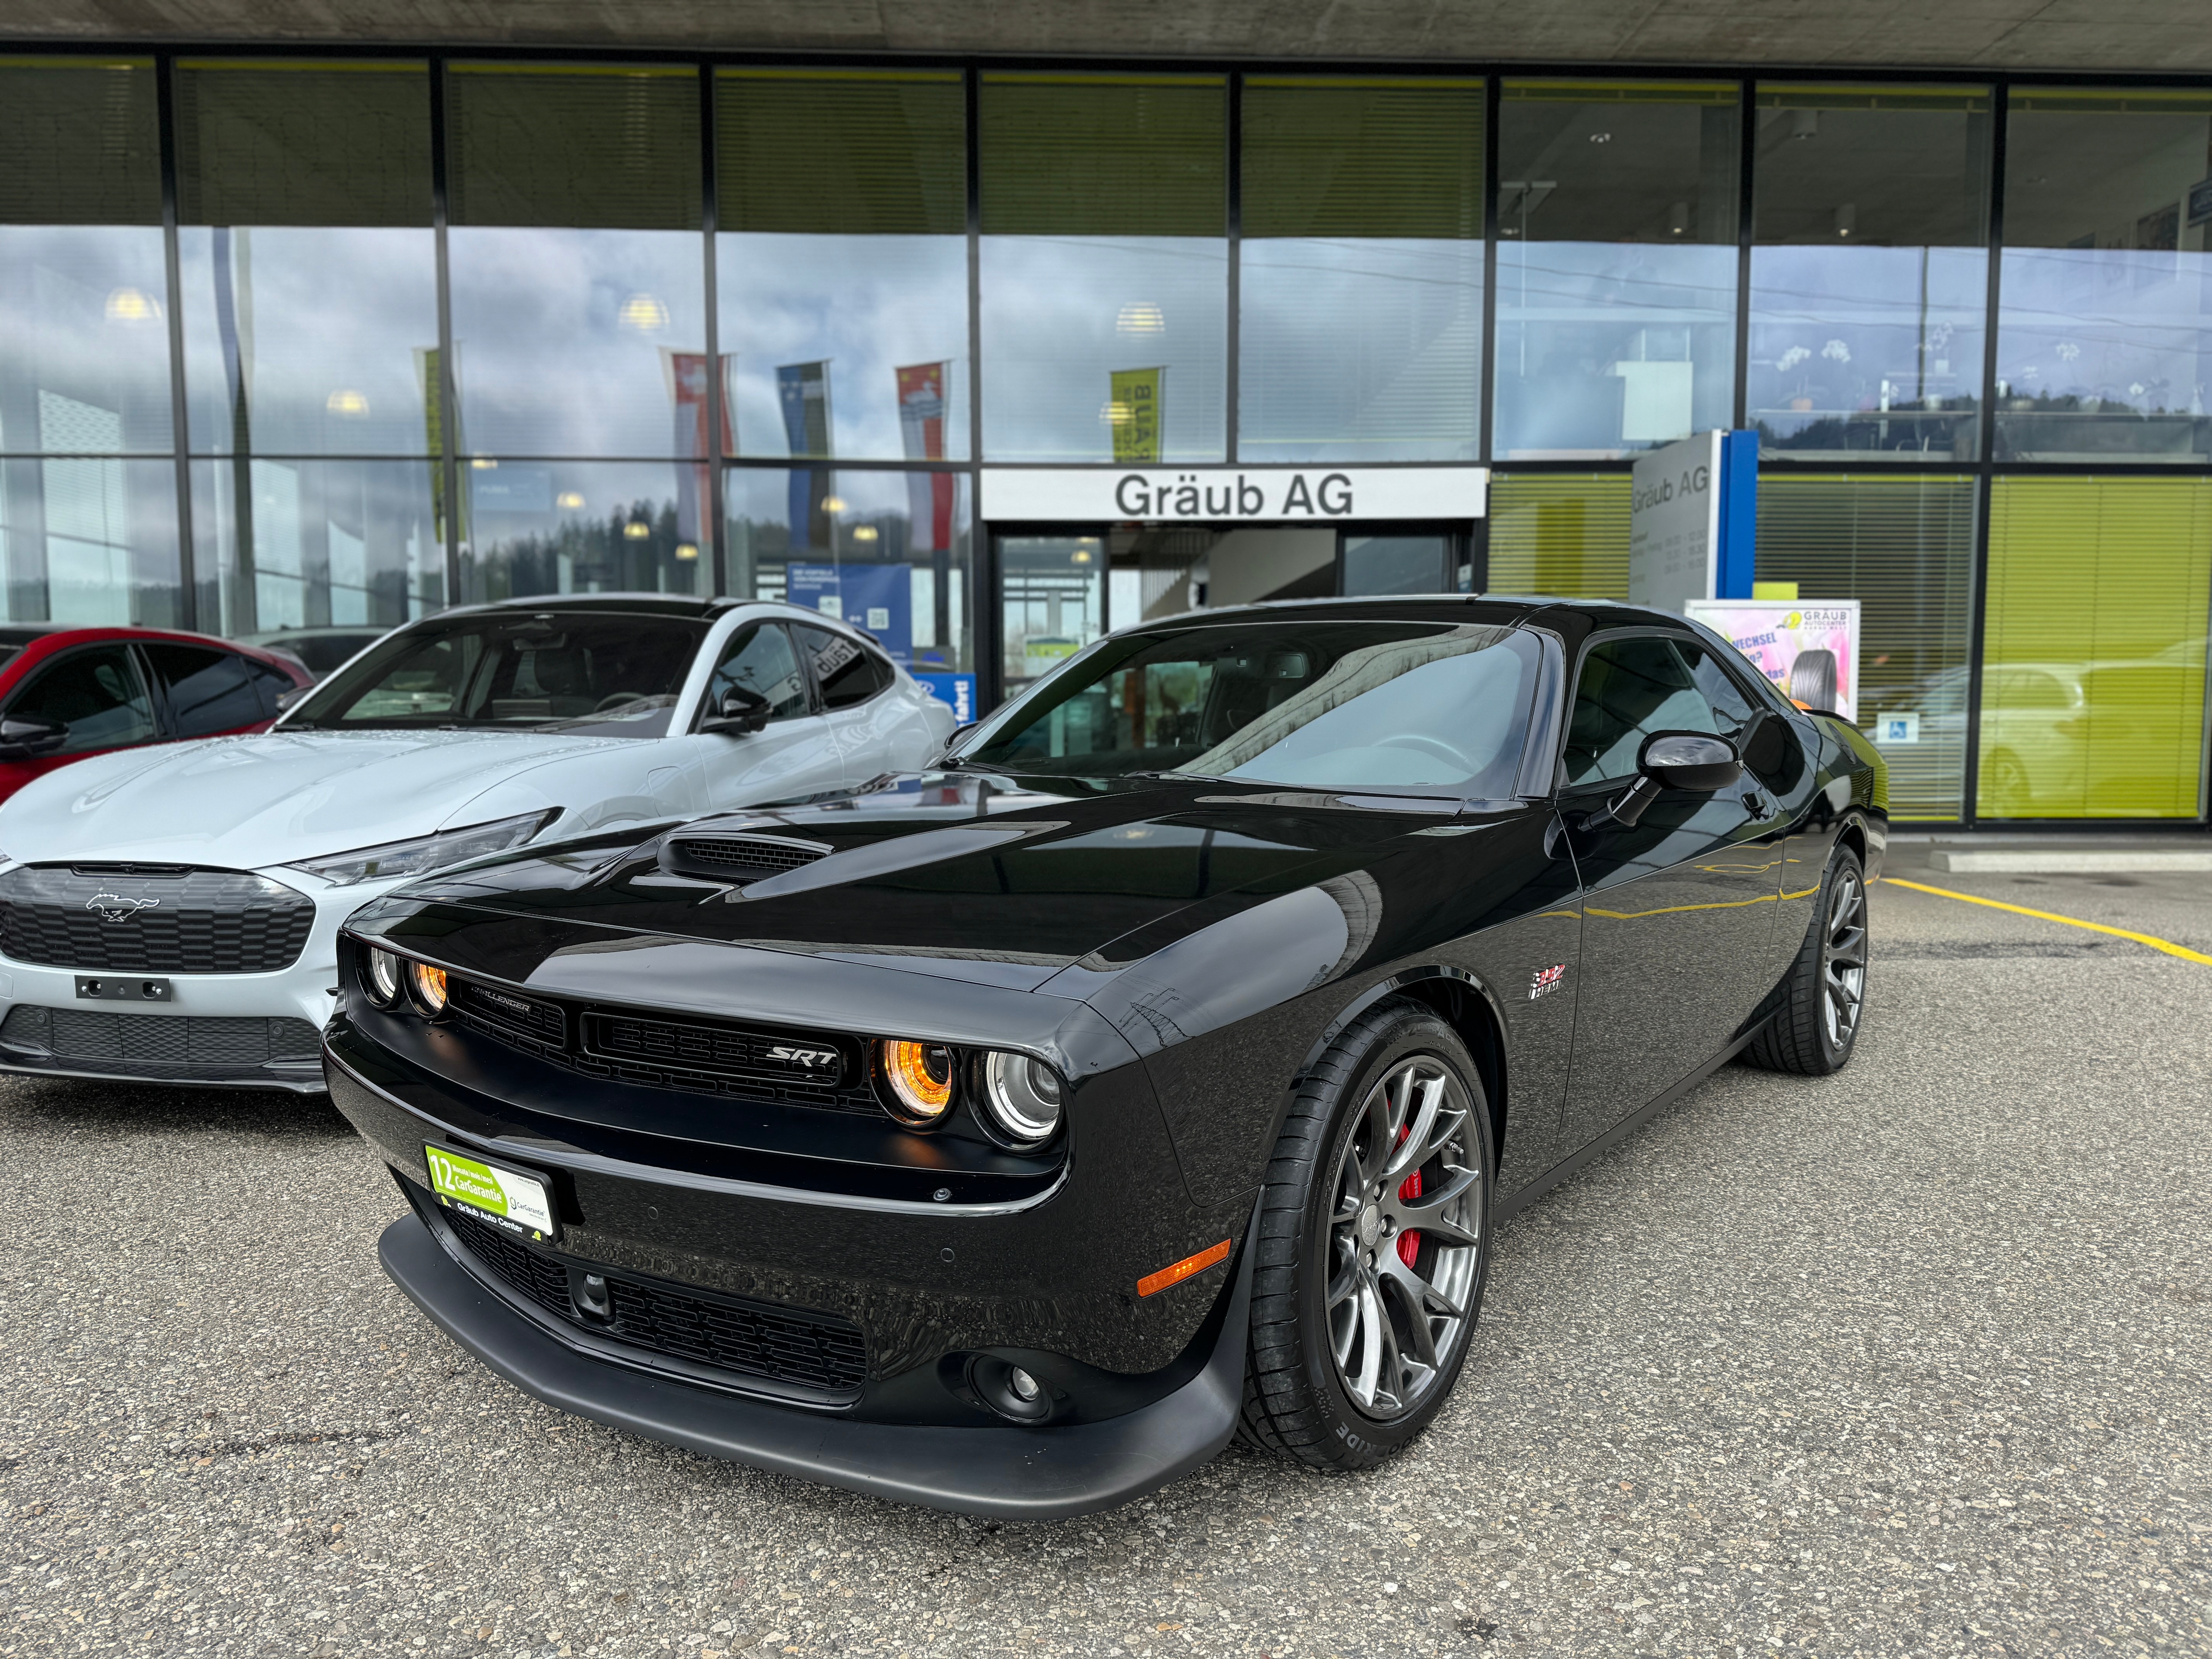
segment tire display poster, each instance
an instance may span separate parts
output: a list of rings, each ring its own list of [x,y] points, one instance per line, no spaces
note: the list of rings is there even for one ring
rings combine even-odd
[[[1778,601],[1694,600],[1686,607],[1686,615],[1726,637],[1790,698],[1811,708],[1856,722],[1861,601]]]

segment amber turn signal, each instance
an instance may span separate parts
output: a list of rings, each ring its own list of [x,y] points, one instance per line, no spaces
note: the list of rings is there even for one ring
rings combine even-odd
[[[911,1128],[932,1127],[946,1115],[952,1103],[954,1066],[951,1050],[942,1045],[887,1039],[878,1044],[884,1074],[892,1097],[891,1115]]]
[[[1139,1297],[1148,1297],[1168,1288],[1226,1259],[1231,1251],[1231,1240],[1224,1239],[1218,1243],[1157,1272],[1141,1278],[1137,1283]]]

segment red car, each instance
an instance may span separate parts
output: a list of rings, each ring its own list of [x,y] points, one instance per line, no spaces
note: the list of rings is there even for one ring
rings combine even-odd
[[[80,628],[35,623],[0,624],[0,801],[43,774],[92,755],[143,744],[264,730],[278,713],[278,698],[313,681],[305,668],[288,656],[197,634],[139,628]]]

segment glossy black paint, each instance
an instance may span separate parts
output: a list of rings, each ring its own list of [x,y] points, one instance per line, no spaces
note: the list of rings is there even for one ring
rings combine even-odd
[[[868,1383],[842,1419],[1051,1436],[999,1423],[957,1382],[972,1354],[1023,1355],[1056,1389],[1055,1424],[1106,1420],[1176,1397],[1211,1356],[1231,1275],[1218,1267],[1150,1297],[1137,1279],[1225,1237],[1239,1247],[1287,1098],[1338,1030],[1381,996],[1409,995],[1437,1008],[1468,1039],[1492,1100],[1500,1212],[1739,1046],[1768,1013],[1833,845],[1848,838],[1876,872],[1887,831],[1886,786],[1872,745],[1841,722],[1799,712],[1742,675],[1761,713],[1740,785],[1708,797],[1663,792],[1634,826],[1591,823],[1593,799],[1559,787],[1558,755],[1576,666],[1590,640],[1622,629],[1693,634],[1680,619],[1601,604],[1392,599],[1389,615],[1521,624],[1543,640],[1547,665],[1516,799],[1479,801],[1358,795],[1182,780],[1016,777],[951,768],[795,806],[685,825],[685,834],[757,830],[830,848],[816,862],[742,888],[668,872],[660,835],[577,844],[426,881],[368,907],[349,923],[343,1005],[326,1041],[332,1097],[404,1180],[422,1188],[425,1141],[492,1152],[546,1173],[562,1207],[563,1249],[580,1260],[851,1318],[868,1336]],[[471,1028],[376,1010],[362,993],[358,950],[372,939],[484,982],[584,1010],[648,1011],[819,1036],[908,1039],[1030,1054],[1069,1081],[1065,1133],[1036,1154],[1006,1153],[963,1115],[930,1135],[872,1116],[597,1079]],[[1374,616],[1376,604],[1335,601],[1315,611]]]

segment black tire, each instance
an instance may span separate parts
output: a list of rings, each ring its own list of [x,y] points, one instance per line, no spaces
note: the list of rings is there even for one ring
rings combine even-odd
[[[1814,647],[1802,651],[1790,665],[1789,695],[1792,700],[1816,710],[1831,711],[1838,708],[1838,665],[1835,653],[1825,648]]]
[[[1489,1264],[1493,1161],[1489,1106],[1476,1069],[1457,1034],[1426,1006],[1392,998],[1353,1020],[1316,1064],[1292,1103],[1267,1170],[1260,1212],[1241,1440],[1321,1469],[1350,1470],[1371,1467],[1418,1436],[1448,1400],[1470,1344]],[[1335,1343],[1346,1329],[1356,1375],[1349,1382]],[[1400,1169],[1392,1161],[1429,1146],[1436,1156]],[[1439,1312],[1420,1288],[1425,1285],[1449,1313]],[[1389,1150],[1376,1159],[1378,1135],[1389,1139]],[[1414,1297],[1428,1312],[1413,1326]],[[1401,1077],[1406,1109],[1395,1106]]]
[[[1830,859],[1804,942],[1781,982],[1782,1007],[1746,1051],[1751,1063],[1771,1070],[1814,1076],[1834,1073],[1849,1062],[1863,1025],[1869,961],[1868,906],[1863,873],[1857,856],[1849,847],[1839,847]]]

